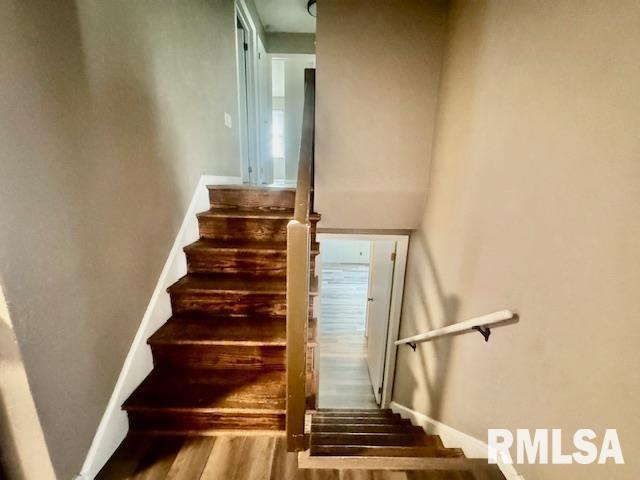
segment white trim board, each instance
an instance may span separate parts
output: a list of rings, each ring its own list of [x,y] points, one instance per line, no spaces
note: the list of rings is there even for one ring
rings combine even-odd
[[[121,405],[145,378],[153,368],[151,351],[146,342],[147,338],[168,320],[171,315],[170,297],[166,291],[167,287],[186,274],[186,258],[183,252],[183,247],[197,240],[199,235],[196,213],[209,209],[209,199],[207,185],[216,185],[242,184],[241,177],[231,177],[203,175],[199,180],[191,201],[159,278],[126,359],[89,450],[78,479],[89,480],[94,478],[110,457],[127,434],[128,428],[127,414],[121,410]]]
[[[317,233],[317,241],[332,239],[353,240],[394,240],[396,244],[396,261],[394,267],[388,330],[382,391],[381,396],[381,408],[387,408],[391,401],[395,372],[397,347],[394,342],[398,340],[404,287],[405,274],[409,241],[409,235],[401,234],[385,234],[380,231],[376,233],[358,233],[354,231],[347,233]]]
[[[409,418],[414,425],[421,426],[427,433],[439,435],[446,447],[462,449],[466,457],[471,458],[487,458],[488,447],[487,443],[469,435],[459,431],[428,416],[407,407],[396,402],[392,401],[389,406],[393,412],[400,414],[404,418]],[[499,462],[498,466],[507,480],[525,480],[523,476],[518,474],[513,465],[509,465]]]

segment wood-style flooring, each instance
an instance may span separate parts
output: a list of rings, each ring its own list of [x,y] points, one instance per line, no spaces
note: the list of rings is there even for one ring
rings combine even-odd
[[[319,323],[318,331],[319,339],[319,398],[318,407],[323,408],[377,408],[368,372],[365,330],[365,323],[369,269],[368,265],[327,263],[322,265],[321,279]]]
[[[204,437],[194,437],[135,434],[129,434],[115,453],[95,479],[100,480],[201,480],[395,480],[475,480],[497,478],[493,476],[478,476],[482,472],[443,472],[354,470],[298,469],[297,453],[286,453],[286,441],[284,435],[257,435],[253,436],[231,435]]]

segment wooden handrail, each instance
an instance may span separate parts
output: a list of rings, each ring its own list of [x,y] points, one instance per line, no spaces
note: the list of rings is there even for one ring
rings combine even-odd
[[[310,261],[311,231],[310,214],[313,208],[313,180],[315,117],[315,69],[305,69],[305,96],[294,211],[294,216],[287,226],[287,322],[286,326],[287,338],[287,378],[286,421],[287,451],[299,451],[308,448],[305,434],[306,376],[307,331],[309,311]]]
[[[315,131],[315,69],[305,69],[305,86],[304,91],[305,95],[303,113],[302,130],[300,146],[296,192],[295,199],[294,220],[303,223],[308,223],[310,214],[312,207],[311,203],[313,187],[314,141]]]

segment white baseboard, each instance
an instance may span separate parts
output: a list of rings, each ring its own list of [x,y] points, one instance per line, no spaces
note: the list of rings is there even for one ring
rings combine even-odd
[[[413,424],[423,427],[427,433],[439,435],[446,447],[462,449],[466,457],[471,458],[487,458],[488,448],[487,443],[453,428],[405,406],[392,401],[389,406],[393,412],[400,414],[403,418],[407,418],[411,420]],[[518,474],[513,465],[502,464],[499,461],[498,466],[507,480],[524,480],[524,477]]]
[[[76,479],[92,480],[104,465],[124,438],[128,430],[128,421],[126,413],[121,410],[121,405],[150,372],[153,367],[151,351],[146,342],[147,338],[168,320],[171,315],[170,298],[165,289],[186,273],[186,258],[181,249],[199,238],[196,213],[209,209],[208,184],[242,184],[242,178],[202,175],[198,183],[189,206],[160,276],[125,361],[122,369],[95,435],[80,473]]]

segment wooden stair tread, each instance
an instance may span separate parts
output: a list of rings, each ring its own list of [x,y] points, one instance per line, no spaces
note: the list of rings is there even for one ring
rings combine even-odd
[[[267,185],[263,186],[251,185],[239,185],[225,184],[223,185],[207,185],[207,190],[234,190],[257,191],[271,191],[276,192],[283,191],[296,192],[296,187],[275,186],[271,186]]]
[[[435,443],[421,432],[417,432],[413,429],[406,432],[348,432],[311,432],[311,446],[325,446],[327,445],[344,446],[427,446],[435,447]]]
[[[275,220],[285,220],[293,218],[293,209],[268,210],[262,209],[249,209],[227,208],[210,208],[209,210],[198,213],[196,215],[198,219],[215,218],[237,218],[252,219]],[[311,221],[319,221],[321,216],[317,213],[311,213],[309,217]]]
[[[314,423],[311,427],[311,433],[338,433],[342,432],[347,433],[396,433],[411,432],[418,433],[422,431],[421,427],[414,426],[409,423],[387,424],[360,424],[356,423],[344,424],[322,424]]]
[[[286,323],[282,318],[272,317],[266,317],[259,319],[252,317],[208,317],[204,315],[198,316],[174,316],[170,319],[148,339],[148,344],[172,344],[227,345],[286,346]]]
[[[311,455],[324,456],[361,456],[384,457],[431,457],[448,458],[463,457],[464,455],[460,449],[442,449],[425,446],[382,446],[360,445],[323,445],[313,446],[309,447]]]
[[[211,293],[250,294],[254,293],[261,294],[265,294],[282,295],[286,294],[286,279],[278,277],[255,277],[249,276],[222,274],[187,274],[169,287],[166,289],[170,294],[177,293]],[[317,295],[317,277],[311,277],[310,295]]]
[[[183,248],[186,253],[207,252],[249,252],[261,254],[262,253],[286,253],[287,246],[285,242],[245,240],[241,241],[231,240],[219,240],[213,239],[201,238],[193,243]],[[315,242],[311,247],[311,253],[315,254],[319,253],[319,243]]]
[[[320,409],[312,415],[309,453],[311,457],[339,457],[343,458],[364,457],[375,459],[386,457],[418,457],[451,458],[465,457],[460,449],[446,449],[438,435],[427,435],[423,429],[413,425],[406,419],[388,409],[377,410],[373,409]]]
[[[285,414],[286,378],[285,371],[253,371],[236,369],[224,370],[188,371],[170,372],[154,369],[151,373],[124,403],[123,409],[128,411],[151,410],[182,410],[224,413],[245,412]]]
[[[410,424],[410,422],[402,422],[402,419],[398,416],[380,416],[344,417],[324,417],[316,418],[314,414],[313,422],[317,424],[335,424],[339,425],[347,423],[368,424],[387,425],[401,423]]]
[[[393,417],[395,414],[389,409],[327,409],[319,408],[314,415],[314,418],[349,417]]]

